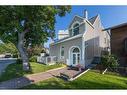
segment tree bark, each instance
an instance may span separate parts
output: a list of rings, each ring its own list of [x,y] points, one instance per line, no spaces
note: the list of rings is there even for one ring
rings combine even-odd
[[[19,33],[18,34],[18,49],[23,63],[23,70],[28,71],[30,68],[28,56],[25,48],[24,47],[24,38],[26,31]]]

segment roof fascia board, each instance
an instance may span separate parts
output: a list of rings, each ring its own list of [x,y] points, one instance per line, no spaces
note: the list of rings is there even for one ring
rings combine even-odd
[[[127,25],[127,23],[123,23],[123,24],[116,25],[105,29],[102,31],[109,30],[121,27],[122,26]]]
[[[51,45],[59,44],[60,43],[71,40],[81,37],[82,37],[83,34],[81,34],[74,36],[63,40],[61,41],[52,43]]]

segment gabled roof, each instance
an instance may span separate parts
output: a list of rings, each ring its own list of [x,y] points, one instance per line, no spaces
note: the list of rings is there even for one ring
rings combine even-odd
[[[81,19],[82,20],[86,19],[78,15],[75,15],[72,20],[70,24],[69,25],[70,28],[73,22],[76,17]]]
[[[93,25],[95,21],[98,16],[99,15],[97,15],[93,17],[89,19],[88,19],[91,24]]]
[[[127,21],[126,23],[119,24],[105,29],[103,31],[111,29],[120,28],[118,27],[126,26],[127,25]]]
[[[76,17],[77,17],[83,20],[86,20],[88,24],[89,23],[93,28],[93,25],[96,20],[98,16],[98,15],[95,16],[87,20],[84,18],[80,16],[76,15],[75,15],[72,20],[72,21],[69,26],[69,28],[75,18]],[[54,44],[57,43],[63,42],[63,41],[74,37],[65,37],[65,38],[58,40],[55,41]],[[82,35],[76,35],[80,37]]]
[[[87,20],[89,21],[92,25],[93,25],[95,21],[98,16],[98,15],[95,16]],[[73,19],[72,20],[72,21],[69,26],[70,27],[73,22],[73,21],[75,18],[76,17],[81,18],[79,19],[85,20],[85,18],[81,16],[77,15],[75,15]]]

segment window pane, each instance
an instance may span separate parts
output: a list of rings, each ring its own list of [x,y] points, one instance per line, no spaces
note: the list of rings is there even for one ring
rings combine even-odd
[[[73,54],[73,64],[77,63],[76,62],[76,54]]]
[[[79,26],[79,24],[77,23],[72,27],[75,28]]]
[[[61,56],[64,56],[64,47],[62,45],[61,50]]]
[[[73,31],[74,35],[80,34],[79,33],[79,27],[75,28]]]
[[[75,36],[75,35],[79,34],[79,24],[75,24],[73,27],[73,36]]]
[[[78,58],[77,59],[79,60],[77,60],[79,64],[80,60],[80,54],[78,54]]]
[[[64,50],[61,51],[61,56],[64,56]]]
[[[74,50],[73,48],[73,53],[76,53],[80,51],[78,50],[80,49],[76,48]]]

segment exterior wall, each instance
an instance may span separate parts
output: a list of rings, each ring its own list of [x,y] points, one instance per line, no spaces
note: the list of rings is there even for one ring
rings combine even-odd
[[[64,57],[66,62],[70,61],[69,58],[69,49],[73,46],[79,46],[79,47],[81,51],[81,60],[83,63],[84,64],[87,66],[89,64],[90,64],[93,59],[94,56],[101,56],[101,51],[110,44],[108,43],[103,42],[106,40],[104,39],[105,37],[107,41],[108,39],[109,41],[110,37],[106,31],[102,31],[103,27],[102,28],[101,22],[99,17],[99,15],[94,23],[93,27],[88,23],[82,19],[78,17],[75,17],[69,27],[71,27],[71,25],[76,21],[78,21],[83,24],[80,25],[80,34],[83,34],[83,37],[78,38],[71,40],[59,43],[52,45],[50,45],[50,55],[52,56],[56,56],[58,57],[58,61],[61,61],[60,54],[60,49],[63,45],[64,49]],[[69,33],[71,36],[72,32],[72,31],[70,31]]]
[[[65,38],[69,36],[68,30],[59,30],[58,33],[58,38],[59,40]]]
[[[75,17],[71,23],[68,29],[69,29],[69,35],[71,38],[72,34],[72,27],[75,22],[78,22],[80,24],[79,29],[79,34],[83,34],[85,30],[85,26],[84,19],[76,16]]]
[[[80,49],[81,50],[82,44],[82,38],[80,38],[82,37],[71,40],[60,43],[52,45],[50,45],[50,55],[53,56],[57,56],[58,57],[58,61],[61,61],[60,54],[60,49],[63,45],[64,49],[64,57],[65,61],[67,61],[68,63],[69,59],[69,49],[73,46],[78,46]],[[81,55],[82,55],[82,51],[81,51]]]
[[[119,57],[120,55],[121,57],[124,56],[124,41],[127,37],[127,26],[123,26],[125,27],[122,27],[114,29],[111,30],[111,52]],[[119,52],[118,53],[118,51],[119,51]]]
[[[94,36],[94,30],[87,22],[86,24],[86,32],[84,36],[84,41],[85,45],[84,43],[85,48],[83,49],[85,49],[84,53],[85,55],[84,57],[85,61],[86,66],[87,65],[91,63],[93,56],[94,58],[94,52],[93,54],[94,48],[94,38],[93,40]]]
[[[94,47],[97,49],[95,51],[98,49],[98,54],[97,53],[95,53],[95,56],[101,56],[101,53],[102,51],[108,51],[108,47],[110,47],[110,36],[107,31],[102,31],[103,27],[101,23],[100,17],[97,18],[94,24],[95,27],[95,32],[94,35],[95,35],[95,39],[96,37],[99,37],[99,41],[98,42],[100,43],[96,44],[97,46]],[[95,42],[96,43],[96,41]],[[99,46],[97,47],[97,46]]]
[[[106,31],[102,31],[103,27],[102,28],[101,22],[99,16],[96,18],[96,20],[93,25],[95,27],[93,28],[88,24],[86,24],[86,29],[87,33],[86,31],[84,38],[85,44],[86,49],[85,47],[85,57],[84,55],[85,59],[84,57],[86,65],[90,64],[93,59],[93,57],[97,56],[100,57],[101,55],[102,50],[108,46],[110,42],[108,43],[107,43],[108,41],[106,41],[106,44],[104,41],[105,37],[107,39],[105,40],[110,40],[110,36],[109,35]]]
[[[125,54],[124,47],[124,41],[127,37],[127,24],[126,26],[122,26],[118,28],[112,29],[111,30],[111,53],[115,55],[119,58],[120,64],[120,65],[125,66],[127,66],[127,57],[126,59],[127,55]]]
[[[77,21],[80,23],[84,22],[83,18],[81,18],[77,16],[76,15],[70,24],[68,28],[72,28],[71,27],[73,24],[74,23]]]

